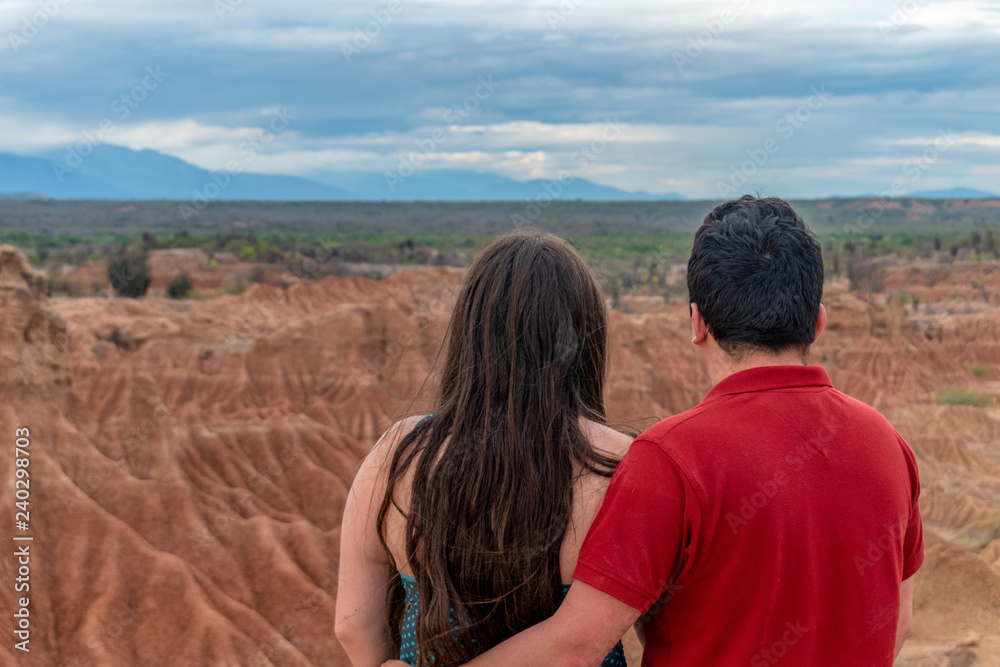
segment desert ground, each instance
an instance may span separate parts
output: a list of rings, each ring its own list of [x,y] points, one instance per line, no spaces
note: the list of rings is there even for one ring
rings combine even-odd
[[[431,266],[397,271],[382,279],[333,276],[315,280],[266,274],[239,294],[223,293],[237,272],[253,269],[235,262],[206,266],[195,253],[155,252],[150,297],[46,297],[46,281],[17,249],[5,245],[0,250],[0,427],[13,450],[16,428],[30,429],[31,529],[31,653],[16,651],[11,640],[0,645],[0,663],[39,667],[154,665],[346,666],[348,662],[333,633],[340,517],[354,473],[371,445],[394,420],[424,408],[433,393],[433,365],[463,270]],[[914,631],[897,665],[946,667],[1000,665],[1000,290],[1000,263],[995,261],[915,262],[885,266],[878,292],[851,291],[845,278],[828,282],[824,299],[831,321],[813,353],[840,389],[880,409],[910,442],[920,463],[927,560],[917,576]],[[648,294],[622,294],[611,318],[613,355],[608,397],[610,417],[624,427],[642,428],[696,404],[709,386],[691,348],[685,303]],[[159,296],[166,281],[181,269],[190,270],[202,298],[174,300]],[[0,509],[14,517],[14,456],[0,456]],[[105,267],[74,268],[83,285],[107,279]],[[13,580],[19,568],[12,548],[1,559],[5,582]],[[17,608],[12,586],[0,590],[4,610]]]

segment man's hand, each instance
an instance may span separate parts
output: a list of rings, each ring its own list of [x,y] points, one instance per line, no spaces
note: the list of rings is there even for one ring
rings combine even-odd
[[[639,617],[641,612],[581,581],[575,579],[568,594],[553,616],[505,641],[468,663],[472,667],[507,667],[511,665],[522,667],[586,667],[599,664]]]
[[[580,581],[574,581],[565,599],[552,617],[510,638],[470,662],[473,667],[504,667],[517,664],[522,667],[587,667],[599,663],[639,617],[641,612]],[[407,663],[397,660],[383,662],[382,667],[409,667]]]

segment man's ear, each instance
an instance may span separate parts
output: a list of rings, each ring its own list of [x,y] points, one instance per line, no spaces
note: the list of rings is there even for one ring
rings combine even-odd
[[[820,304],[816,325],[814,340],[816,340],[825,328],[827,321],[827,313],[824,305]]]
[[[693,337],[691,342],[696,345],[701,345],[706,341],[708,334],[708,329],[704,319],[696,303],[690,304]]]

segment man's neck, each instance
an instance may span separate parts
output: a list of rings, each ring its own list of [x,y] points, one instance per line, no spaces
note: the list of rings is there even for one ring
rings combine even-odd
[[[713,386],[730,376],[739,372],[755,368],[774,366],[806,366],[808,362],[798,350],[774,354],[755,353],[737,363],[722,352],[706,369]]]

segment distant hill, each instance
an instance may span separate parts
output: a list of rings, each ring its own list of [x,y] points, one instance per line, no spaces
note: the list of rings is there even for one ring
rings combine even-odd
[[[22,192],[13,192],[11,193],[0,193],[0,199],[9,200],[36,200],[49,199],[46,196],[38,193]]]
[[[82,171],[74,171],[63,174],[61,180],[54,170],[51,161],[43,159],[24,157],[8,154],[0,154],[0,194],[27,196],[23,193],[35,193],[54,198],[79,199],[123,199],[128,197],[128,192],[116,187],[110,182],[90,175]]]
[[[554,199],[596,201],[683,201],[687,198],[677,193],[654,194],[642,191],[632,192],[597,184],[581,178],[574,178],[565,184],[539,179],[519,181],[496,174],[464,170],[424,169],[404,178],[393,172],[388,173],[319,171],[309,174],[316,180],[333,185],[356,195],[360,201],[515,201],[530,200],[548,201],[549,195]]]
[[[238,173],[226,178],[213,179],[213,173],[172,157],[150,150],[137,151],[108,144],[99,144],[75,168],[63,164],[64,152],[56,151],[37,157],[24,157],[0,153],[0,194],[32,192],[54,198],[130,200],[190,200],[200,196],[212,200],[325,200],[345,198],[347,194],[329,185],[291,176]]]
[[[992,199],[1000,197],[1000,195],[986,191],[963,187],[955,187],[948,189],[915,191],[910,193],[905,193],[893,199]],[[886,195],[872,192],[862,194],[848,195],[835,195],[828,198],[846,200],[882,198]]]
[[[127,200],[163,200],[372,201],[506,201],[552,197],[554,199],[600,201],[642,200],[683,200],[684,196],[676,194],[655,195],[644,192],[628,192],[577,178],[564,186],[543,180],[519,181],[494,174],[457,170],[423,170],[390,183],[384,174],[367,172],[318,172],[310,178],[252,173],[216,174],[174,157],[151,150],[135,150],[108,144],[99,144],[75,166],[64,164],[65,152],[59,149],[34,158],[0,153],[0,196],[39,196],[63,199]]]
[[[970,199],[997,198],[998,194],[975,189],[959,187],[940,190],[927,190],[910,193],[907,197],[927,199]]]

